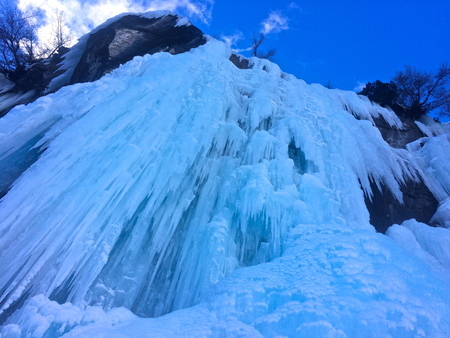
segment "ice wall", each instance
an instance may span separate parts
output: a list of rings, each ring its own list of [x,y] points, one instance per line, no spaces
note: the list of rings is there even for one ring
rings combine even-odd
[[[374,233],[364,201],[364,193],[371,195],[370,180],[386,185],[399,200],[403,199],[399,187],[405,178],[423,179],[442,201],[448,196],[448,159],[438,163],[433,159],[442,155],[418,144],[408,150],[390,148],[373,125],[371,118],[381,116],[392,126],[402,127],[393,113],[374,105],[353,93],[327,89],[319,85],[308,86],[268,61],[255,59],[253,69],[239,70],[228,59],[231,51],[220,42],[210,41],[204,46],[178,56],[162,53],[137,58],[96,82],[70,86],[24,107],[17,107],[0,121],[0,162],[14,183],[0,203],[0,303],[5,323],[3,334],[95,334],[123,328],[122,334],[144,335],[153,332],[172,334],[305,334],[320,332],[344,336],[360,332],[446,335],[450,326],[443,314],[450,311],[447,263],[432,264],[387,237]],[[187,308],[156,319],[137,319],[127,309],[140,317],[152,317]],[[446,219],[445,208],[439,217]]]

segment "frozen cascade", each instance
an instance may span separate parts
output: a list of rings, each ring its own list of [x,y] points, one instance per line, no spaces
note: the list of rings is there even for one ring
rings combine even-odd
[[[390,238],[374,232],[364,201],[364,193],[371,195],[370,181],[387,186],[400,201],[402,197],[399,187],[406,179],[423,179],[442,202],[448,197],[450,184],[448,159],[434,160],[448,141],[447,133],[440,136],[442,142],[427,140],[432,151],[416,143],[407,150],[390,148],[371,121],[381,115],[391,126],[402,127],[393,112],[371,104],[355,94],[307,84],[285,73],[269,61],[253,59],[253,69],[239,70],[229,61],[230,49],[213,39],[205,45],[176,56],[164,53],[136,58],[96,82],[73,85],[14,110],[0,120],[0,171],[16,179],[0,203],[0,310],[9,317],[2,330],[5,335],[113,334],[218,335],[328,334],[341,337],[357,333],[444,336],[450,333],[450,322],[444,316],[450,312],[449,261],[423,257],[430,248],[419,240],[413,250],[400,240],[406,236],[420,236],[414,223],[408,223],[408,235],[393,231]],[[435,238],[434,229],[428,227],[427,238]],[[448,219],[448,212],[441,208],[440,219]]]

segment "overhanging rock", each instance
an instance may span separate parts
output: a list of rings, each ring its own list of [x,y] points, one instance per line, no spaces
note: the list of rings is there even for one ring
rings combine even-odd
[[[127,15],[109,25],[90,35],[84,52],[73,73],[70,84],[94,81],[121,65],[129,61],[134,57],[161,52],[168,52],[172,54],[179,54],[206,43],[206,39],[201,31],[193,25],[179,25],[180,16],[168,15],[151,19],[134,15]]]
[[[428,188],[422,181],[418,182],[408,180],[401,188],[403,196],[403,203],[400,203],[384,185],[380,191],[374,183],[371,184],[373,195],[371,201],[366,196],[365,200],[367,208],[370,214],[370,221],[377,231],[383,233],[393,224],[401,224],[405,221],[413,218],[420,222],[429,224],[431,219],[437,210],[439,204],[437,200]]]

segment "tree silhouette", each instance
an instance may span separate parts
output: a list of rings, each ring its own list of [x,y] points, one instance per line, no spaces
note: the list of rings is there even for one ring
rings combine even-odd
[[[21,11],[14,5],[10,3],[4,3],[0,5],[0,72],[9,77],[14,73],[23,72],[27,63],[31,62],[35,58],[36,42],[37,40],[34,27],[30,22],[31,16],[23,15]]]
[[[258,33],[254,33],[253,35],[252,42],[252,56],[254,56],[260,58],[272,60],[273,56],[276,55],[276,48],[271,48],[265,52],[260,51],[260,47],[263,43],[267,41],[266,35],[262,33],[256,34]]]
[[[405,106],[410,115],[416,118],[432,111],[438,111],[443,115],[450,116],[450,69],[446,63],[443,63],[435,74],[431,73],[422,72],[408,66],[405,67],[405,71],[398,72],[393,81],[396,85],[398,96],[398,103]]]
[[[405,66],[405,71],[399,71],[393,80],[388,83],[384,83],[378,80],[372,83],[370,81],[359,94],[367,96],[370,100],[378,103],[384,107],[389,106],[399,115],[412,117],[416,119],[425,114],[432,112],[436,112],[442,115],[450,116],[450,69],[446,63],[443,63],[436,73],[429,73],[418,71],[410,66]]]
[[[66,18],[63,12],[59,10],[55,10],[52,24],[53,28],[52,33],[52,38],[49,45],[43,48],[43,53],[45,57],[49,57],[56,53],[61,47],[65,47],[70,44],[72,40],[72,36],[66,29]]]
[[[370,100],[379,103],[382,107],[388,106],[390,107],[397,102],[398,96],[397,87],[394,82],[385,83],[378,80],[372,83],[368,82],[363,89],[359,94],[367,96]]]

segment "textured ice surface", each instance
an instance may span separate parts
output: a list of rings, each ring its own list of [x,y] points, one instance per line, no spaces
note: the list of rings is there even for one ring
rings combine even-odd
[[[0,171],[9,173],[11,188],[0,204],[0,303],[6,322],[2,331],[6,336],[31,335],[152,336],[156,335],[309,336],[449,336],[450,286],[448,275],[448,236],[437,235],[416,222],[406,223],[390,237],[375,233],[364,203],[364,193],[371,194],[370,181],[385,185],[401,200],[400,185],[406,178],[422,178],[445,207],[449,191],[448,134],[419,140],[406,149],[391,149],[371,122],[374,117],[383,117],[390,125],[401,127],[401,122],[389,111],[372,104],[356,94],[307,84],[285,73],[269,61],[254,59],[254,69],[240,70],[228,61],[231,51],[221,42],[211,41],[204,46],[178,56],[162,53],[137,58],[96,82],[73,85],[10,112],[0,122]],[[449,219],[448,208],[441,207],[439,217],[443,224]],[[445,253],[444,260],[436,258]]]
[[[430,136],[428,137],[442,134],[450,132],[450,123],[442,123],[434,121],[431,117],[427,115],[423,115],[416,123],[417,125],[425,135]]]
[[[392,238],[411,253],[419,257],[436,270],[445,274],[450,274],[450,231],[444,228],[435,228],[413,220],[408,220],[403,223],[402,226],[394,225],[388,229],[387,235]]]

